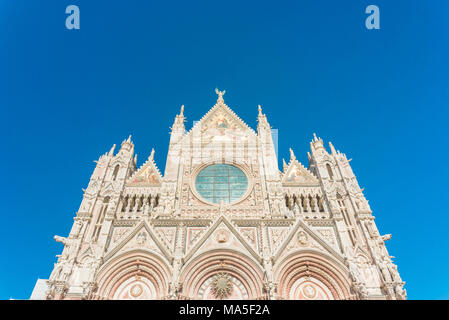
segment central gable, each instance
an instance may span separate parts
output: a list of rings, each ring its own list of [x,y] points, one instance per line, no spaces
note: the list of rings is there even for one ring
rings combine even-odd
[[[238,142],[244,142],[248,141],[250,137],[255,137],[256,133],[227,106],[224,101],[219,99],[215,105],[196,123],[186,136],[187,137],[193,134],[196,138],[200,136],[204,143]]]

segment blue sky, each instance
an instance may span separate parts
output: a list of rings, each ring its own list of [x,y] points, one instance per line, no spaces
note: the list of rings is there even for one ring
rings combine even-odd
[[[67,235],[94,167],[94,160],[131,134],[139,157],[138,165],[142,164],[154,146],[157,165],[164,170],[170,127],[181,104],[185,105],[188,128],[216,102],[215,87],[226,90],[225,101],[249,126],[256,127],[257,105],[261,103],[271,125],[279,130],[279,158],[289,158],[288,148],[292,147],[300,161],[306,165],[310,141],[314,132],[348,156],[374,212],[380,232],[394,235],[386,246],[398,265],[410,299],[449,299],[449,258],[447,184],[449,180],[447,126],[449,118],[449,29],[447,25],[448,0],[292,1],[102,1],[62,1],[0,0],[0,132],[3,139],[0,161],[1,182],[0,269],[0,299],[28,298],[38,277],[47,278],[63,246],[52,239],[53,235]],[[365,25],[365,7],[370,4],[378,4],[381,16],[381,30],[366,30]],[[71,4],[79,5],[81,13],[81,30],[65,29],[65,7]]]

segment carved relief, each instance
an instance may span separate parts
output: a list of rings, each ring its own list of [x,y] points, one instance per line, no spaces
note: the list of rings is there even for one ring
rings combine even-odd
[[[228,241],[230,237],[230,232],[226,229],[220,229],[216,231],[216,233],[215,238],[218,243],[224,243],[228,242]]]
[[[305,247],[309,245],[309,238],[307,234],[303,231],[299,231],[296,236],[298,243],[301,247]]]

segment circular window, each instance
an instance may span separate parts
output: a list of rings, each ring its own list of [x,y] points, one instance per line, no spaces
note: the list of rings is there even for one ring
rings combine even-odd
[[[202,169],[197,176],[195,182],[195,187],[198,194],[206,200],[210,202],[218,204],[221,200],[225,203],[231,203],[241,198],[247,190],[248,186],[248,181],[247,177],[242,170],[234,166],[226,164],[214,164]]]

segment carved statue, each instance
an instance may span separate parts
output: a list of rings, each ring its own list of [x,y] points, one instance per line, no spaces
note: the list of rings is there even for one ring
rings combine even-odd
[[[293,211],[296,216],[299,215],[300,211],[298,203],[295,202],[294,206],[293,207]]]
[[[73,263],[74,259],[69,260],[71,261],[63,261],[61,262],[62,266],[62,270],[59,281],[60,280],[63,281],[67,281],[72,272],[73,267]]]
[[[137,235],[136,241],[139,245],[143,245],[146,242],[147,236],[146,232],[143,231],[141,232]]]
[[[102,259],[100,258],[96,258],[92,257],[92,259],[91,259],[86,267],[89,269],[87,280],[88,282],[92,282],[94,280],[96,272],[99,267],[102,263]]]
[[[383,261],[379,261],[378,264],[378,266],[380,270],[385,282],[390,282],[392,281],[390,273],[387,267]]]
[[[88,281],[88,282],[83,283],[83,294],[84,298],[87,298],[93,290],[95,287],[95,283],[93,282]]]
[[[399,275],[397,268],[397,266],[391,262],[390,261],[387,265],[387,267],[392,277],[395,282],[402,282],[402,280]]]
[[[360,283],[359,283],[355,285],[355,287],[359,294],[361,299],[366,299],[368,295],[368,292],[364,284]]]
[[[293,209],[294,203],[293,197],[291,196],[289,196],[288,199],[288,207],[289,209]]]
[[[275,198],[273,202],[273,210],[275,214],[276,215],[280,215],[281,213],[281,201],[277,198]]]
[[[63,268],[63,264],[61,263],[55,263],[54,266],[54,268],[49,278],[51,281],[56,280],[59,278]]]
[[[277,284],[272,281],[268,281],[264,284],[265,288],[265,289],[268,295],[268,298],[271,300],[276,300],[277,298]]]
[[[284,217],[287,218],[294,218],[294,214],[293,211],[286,209],[282,210],[284,211]]]
[[[154,211],[154,219],[156,219],[163,213],[164,209],[165,208],[161,206],[157,206]]]
[[[165,214],[172,214],[173,210],[172,201],[168,199],[167,199],[165,204],[164,211]]]
[[[172,299],[177,299],[180,293],[181,293],[182,287],[182,283],[178,282],[170,282],[169,287],[169,297]]]
[[[218,100],[221,101],[223,100],[223,96],[226,92],[226,90],[222,91],[219,91],[217,87],[215,90],[215,91],[218,96]]]
[[[347,257],[347,261],[350,274],[355,284],[356,283],[361,283],[361,277],[358,269],[356,265],[352,259],[348,258]]]
[[[396,298],[400,300],[405,300],[407,298],[407,294],[405,288],[404,290],[402,284],[397,284],[395,288]]]

